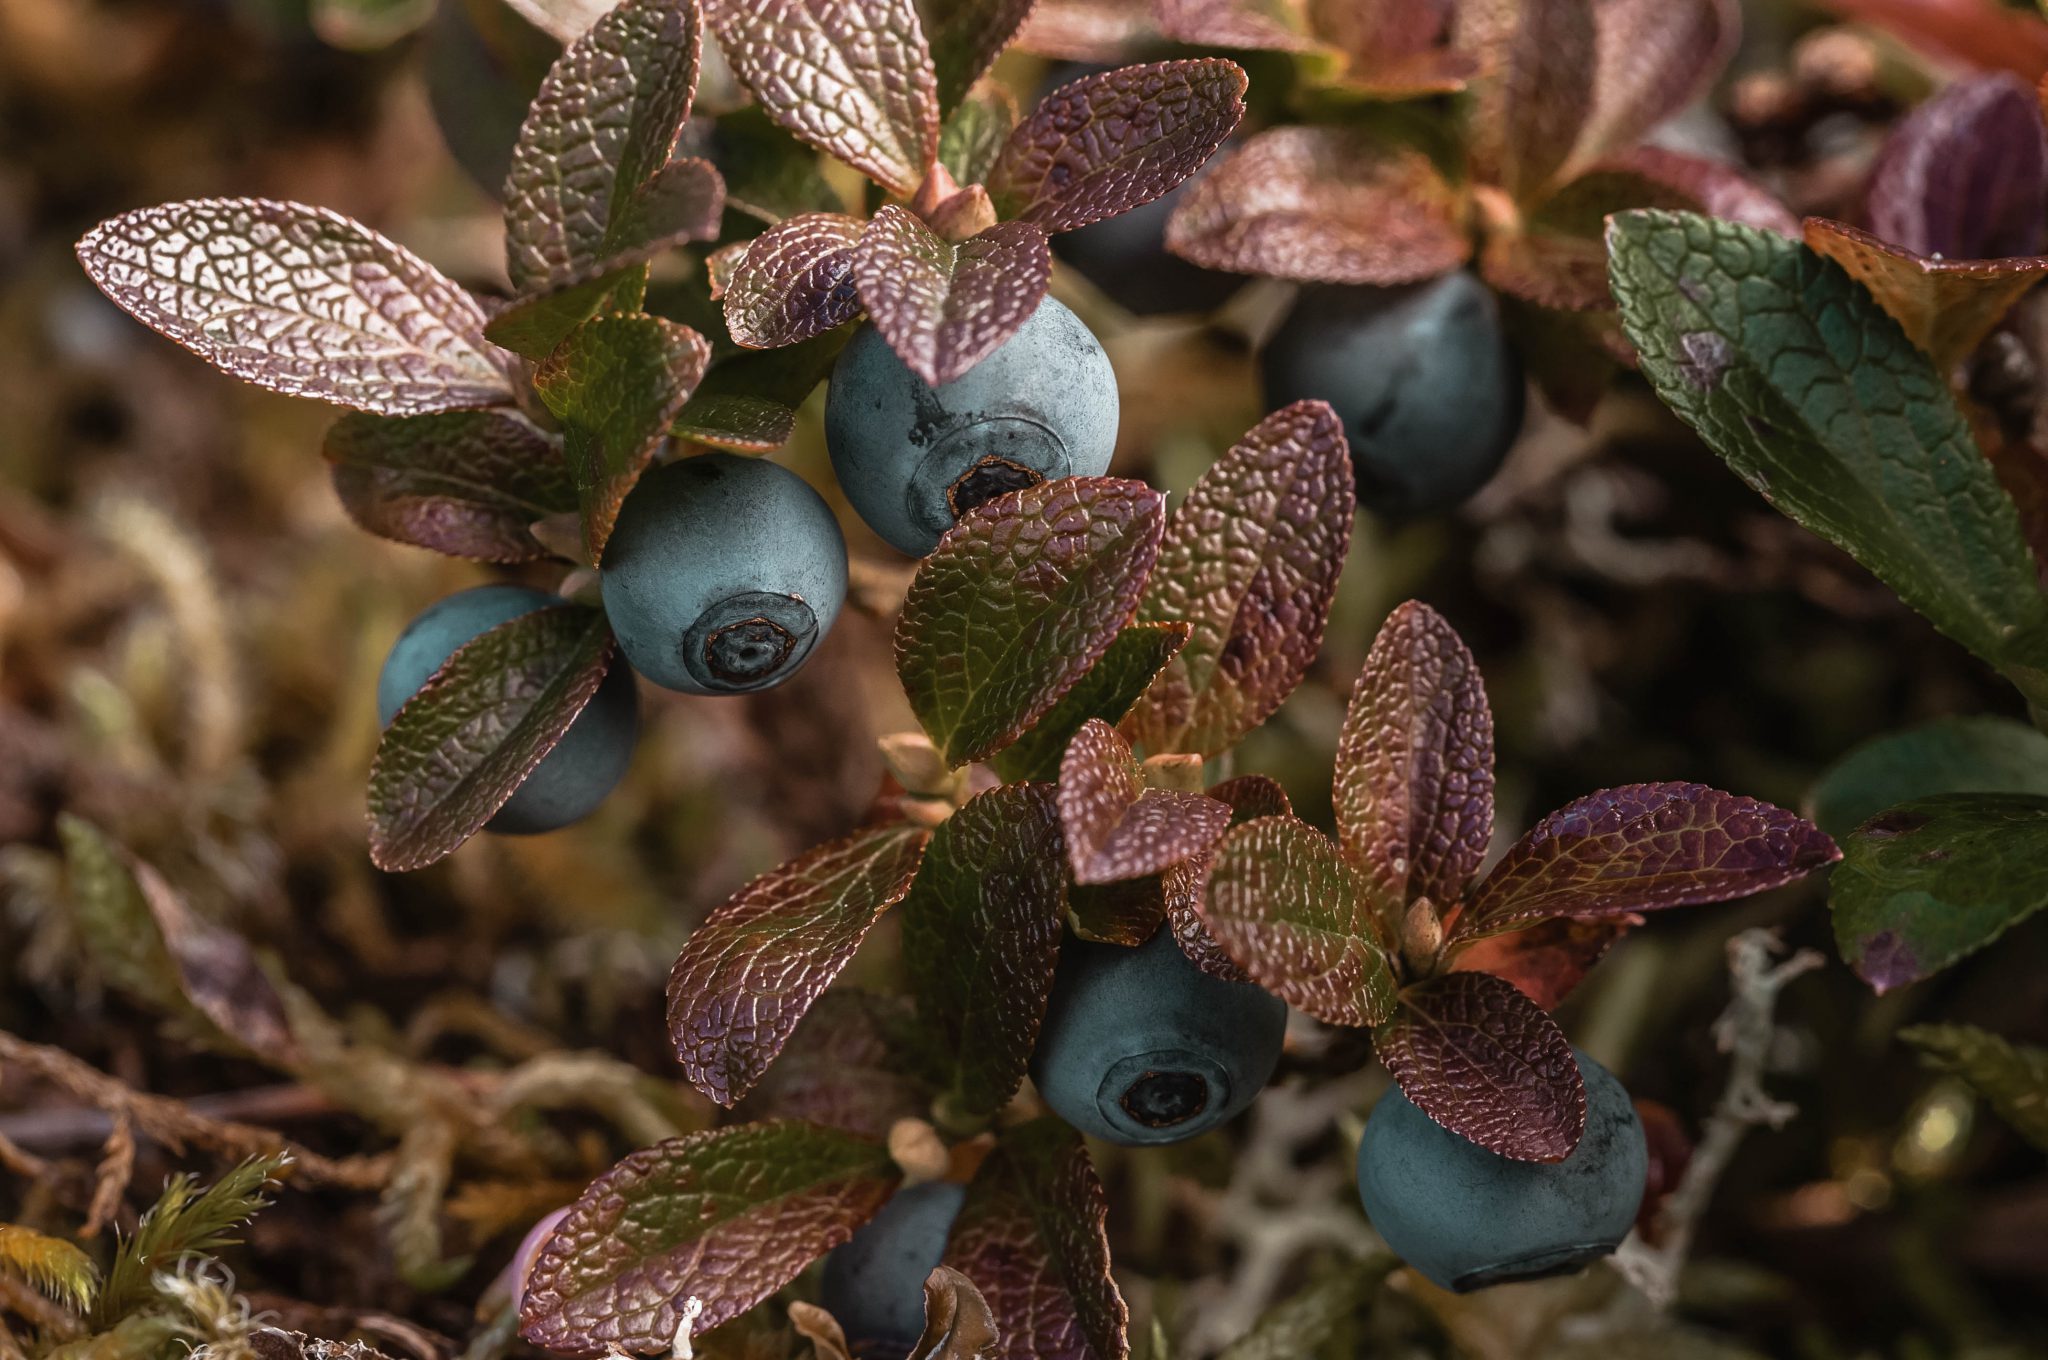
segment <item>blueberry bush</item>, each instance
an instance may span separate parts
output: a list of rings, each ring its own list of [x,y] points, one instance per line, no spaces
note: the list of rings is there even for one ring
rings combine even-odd
[[[2048,294],[2048,15],[1976,0],[240,0],[225,6],[0,7],[0,127],[22,168],[0,176],[0,271],[28,284],[0,314],[0,361],[19,432],[0,516],[0,1360],[501,1360],[511,1354],[725,1360],[2022,1355],[2048,1344],[2041,1157],[2048,1132]]]

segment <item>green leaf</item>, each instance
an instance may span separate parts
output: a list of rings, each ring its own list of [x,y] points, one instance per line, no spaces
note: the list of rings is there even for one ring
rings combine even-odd
[[[813,151],[771,120],[758,104],[720,114],[711,130],[713,155],[725,174],[728,207],[769,225],[806,213],[843,211],[845,205],[821,171],[821,161]]]
[[[1898,1036],[1920,1050],[1924,1063],[1958,1076],[1990,1102],[1999,1115],[2036,1148],[2048,1153],[2048,1049],[2016,1046],[1984,1030],[1962,1025],[1924,1025],[1901,1029]]]
[[[998,55],[1016,34],[1033,7],[1035,0],[917,0],[917,9],[930,45],[942,111],[955,110],[977,80],[991,69]]]
[[[599,563],[623,500],[667,437],[671,426],[704,373],[711,349],[699,333],[654,315],[630,314],[598,317],[577,328],[535,373],[533,382],[543,401],[563,426],[566,458],[577,485],[586,548],[593,563]]]
[[[1887,808],[1917,798],[1950,793],[2004,793],[2048,795],[2048,736],[2024,724],[1992,716],[1942,718],[1915,728],[1880,736],[1855,748],[1823,774],[1809,796],[1812,820],[1838,841]]]
[[[807,1123],[777,1121],[718,1129],[671,1139],[633,1154],[591,1183],[553,1232],[533,1265],[521,1308],[521,1336],[546,1350],[593,1355],[615,1344],[630,1352],[668,1352],[692,1298],[702,1305],[693,1330],[707,1331],[753,1307],[872,1217],[900,1178],[885,1149],[873,1141]]]
[[[912,582],[894,637],[898,671],[913,711],[951,766],[988,758],[1044,716],[1102,656],[1129,619],[1157,555],[1164,525],[1163,497],[1141,483],[1107,478],[1064,478],[1007,493],[969,511],[923,562]]]
[[[994,755],[990,763],[1006,781],[1056,780],[1063,754],[1074,733],[1091,718],[1117,724],[1189,638],[1190,626],[1185,622],[1133,624],[1122,629],[1093,667],[1049,710],[1009,746]]]
[[[154,1205],[144,1214],[133,1235],[121,1238],[88,1320],[94,1330],[104,1330],[157,1298],[151,1279],[168,1264],[186,1256],[210,1254],[239,1241],[233,1231],[271,1203],[266,1194],[289,1159],[280,1155],[245,1160],[201,1192],[194,1177],[182,1173],[169,1178]]]
[[[797,410],[829,372],[849,337],[843,328],[771,350],[733,354],[713,365],[676,418],[671,430],[676,436],[743,453],[766,453],[786,443],[794,432]]]
[[[1630,212],[1612,218],[1608,233],[1611,283],[1629,337],[1658,393],[1750,485],[1784,513],[1853,555],[1946,633],[2010,675],[2036,700],[2047,697],[2048,609],[2014,509],[1937,371],[1869,294],[1836,265],[1800,244],[1757,230],[1682,212]]]
[[[1016,109],[1004,87],[993,85],[969,97],[955,108],[942,127],[939,146],[939,160],[962,186],[984,180],[1016,121]]]
[[[1323,1353],[1332,1340],[1344,1335],[1347,1325],[1365,1309],[1399,1261],[1384,1252],[1331,1270],[1264,1314],[1247,1334],[1222,1351],[1217,1360],[1300,1360]]]
[[[1926,978],[1990,943],[2013,925],[2048,904],[2048,797],[2013,794],[1945,794],[1911,801],[1883,812],[1852,833],[1831,879],[1830,906],[1841,955],[1878,992]]]
[[[484,335],[494,343],[537,363],[545,360],[572,330],[602,310],[637,310],[614,305],[617,292],[645,275],[645,266],[628,265],[609,272],[515,300],[498,310],[485,328]]]
[[[969,1117],[992,1114],[1018,1090],[1038,1034],[1053,976],[1066,902],[1058,817],[1050,785],[1004,785],[973,798],[937,829],[901,911],[903,953],[937,1081],[948,1089],[954,1112]]]
[[[401,709],[381,738],[370,772],[370,858],[386,871],[415,869],[442,859],[484,826],[560,739],[601,683],[612,659],[613,639],[602,611],[564,604],[522,615],[465,643]]]

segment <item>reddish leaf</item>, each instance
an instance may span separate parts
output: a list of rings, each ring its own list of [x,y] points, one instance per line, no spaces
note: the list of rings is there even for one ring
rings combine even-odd
[[[728,1127],[671,1139],[633,1154],[591,1183],[546,1241],[529,1276],[521,1308],[521,1336],[532,1344],[561,1353],[595,1355],[613,1346],[635,1352],[669,1352],[680,1324],[707,1332],[766,1298],[874,1215],[900,1178],[883,1146],[809,1123],[776,1122]],[[688,1301],[702,1304],[694,1324],[684,1324]]]
[[[837,327],[860,314],[861,304],[854,278],[853,251],[867,225],[859,219],[835,213],[810,213],[791,218],[755,237],[728,280],[722,303],[728,329],[735,342],[753,349],[791,345]]]
[[[1552,1020],[1509,982],[1483,973],[1451,971],[1402,990],[1394,1017],[1374,1032],[1375,1051],[1408,1098],[1440,1125],[1499,1155],[1520,1161],[1557,1162],[1569,1156],[1583,1135],[1587,1111],[1584,1085],[1568,1040]]]
[[[936,159],[940,117],[938,81],[913,0],[716,0],[713,19],[725,56],[771,118],[800,139],[862,171],[898,197],[911,197]]]
[[[1869,291],[1944,374],[1970,355],[2017,301],[2048,273],[2048,257],[1950,260],[1929,259],[1898,248],[1845,224],[1813,217],[1804,224],[1807,245],[1838,263]]]
[[[2009,70],[2035,85],[2048,73],[2048,26],[2037,16],[1980,0],[1821,0],[1821,4],[1843,18],[1880,28],[1910,46],[1950,64],[1984,71]]]
[[[1141,483],[1103,478],[1064,478],[1007,493],[969,511],[924,561],[912,582],[894,637],[898,671],[914,713],[953,766],[990,757],[1047,713],[1103,655],[1128,620],[1158,553],[1164,525],[1164,498]]]
[[[907,209],[887,204],[878,211],[853,252],[852,263],[860,299],[883,338],[905,363],[932,387],[958,379],[1011,336],[1035,312],[1049,284],[1051,256],[1044,233],[1030,223],[1002,222],[956,245],[942,239]]]
[[[903,955],[935,1066],[957,1112],[970,1116],[994,1113],[1018,1090],[1039,1030],[1056,963],[1065,900],[1058,817],[1049,785],[1002,785],[972,799],[938,828],[901,910]]]
[[[707,365],[711,347],[697,332],[660,317],[637,313],[598,317],[577,328],[535,372],[533,385],[563,427],[566,458],[577,483],[585,545],[592,563],[599,563],[623,500],[653,458]]]
[[[1068,927],[1082,940],[1134,948],[1148,941],[1165,919],[1166,906],[1162,876],[1155,875],[1096,884],[1072,884],[1068,890]]]
[[[1390,285],[1435,277],[1461,265],[1472,253],[1459,196],[1420,150],[1386,141],[1362,130],[1320,126],[1288,126],[1257,134],[1189,188],[1169,223],[1166,243],[1172,252],[1206,268],[1313,282]]]
[[[1594,920],[1554,918],[1520,930],[1471,941],[1452,953],[1450,971],[1487,973],[1510,982],[1542,1010],[1553,1011],[1630,927],[1641,924],[1644,918],[1632,914]]]
[[[1620,152],[1587,167],[1588,176],[1608,172],[1638,177],[1681,196],[1687,205],[1712,216],[1786,236],[1798,235],[1798,219],[1774,195],[1726,164],[1652,146],[1640,146]],[[1541,211],[1550,213],[1549,204]]]
[[[1201,908],[1213,859],[1213,848],[1170,868],[1162,877],[1162,895],[1167,924],[1184,955],[1205,973],[1232,981],[1250,981],[1249,977],[1218,945],[1201,919]],[[1292,817],[1292,807],[1282,786],[1264,775],[1245,775],[1212,786],[1207,793],[1232,807],[1232,825],[1262,817]]]
[[[270,390],[394,416],[510,404],[513,394],[496,353],[483,337],[484,313],[466,292],[410,252],[354,221],[323,208],[259,199],[204,199],[137,210],[101,223],[78,241],[77,256],[100,291],[137,319],[229,374]]]
[[[785,1049],[740,1109],[752,1118],[783,1117],[803,1119],[882,1140],[899,1118],[929,1115],[930,1091],[914,1074],[901,1040],[915,1024],[908,998],[835,987],[822,995],[798,1024]]]
[[[1453,0],[1308,0],[1315,32],[1349,56],[1346,85],[1384,99],[1459,91],[1480,68],[1472,55],[1448,46],[1448,32],[1454,9]]]
[[[1473,83],[1478,97],[1470,115],[1471,157],[1481,180],[1501,186],[1518,202],[1539,202],[1558,179],[1592,113],[1593,87],[1587,73],[1595,68],[1597,42],[1593,0],[1467,0],[1459,9],[1459,47],[1477,57],[1484,74]]]
[[[1013,131],[986,179],[988,191],[1003,216],[1033,222],[1049,233],[1070,230],[1117,215],[1158,198],[1194,174],[1233,131],[1243,115],[1247,76],[1234,62],[1218,59],[1195,59],[1126,67],[1085,77],[1053,90]]]
[[[1230,958],[1266,989],[1328,1024],[1374,1026],[1392,1013],[1396,983],[1381,930],[1383,911],[1369,882],[1344,859],[1338,847],[1314,829],[1286,815],[1257,818],[1231,830],[1214,853],[1200,915],[1209,932]]]
[[[1156,0],[1153,7],[1163,35],[1177,42],[1210,47],[1279,51],[1307,54],[1327,51],[1325,43],[1310,26],[1306,0]]]
[[[1230,806],[1202,795],[1147,787],[1129,744],[1108,723],[1093,718],[1081,727],[1067,748],[1059,773],[1058,804],[1069,864],[1077,884],[1100,884],[1151,876],[1211,847],[1230,822]]]
[[[1832,840],[1806,821],[1771,805],[1691,783],[1632,784],[1588,795],[1547,816],[1522,838],[1479,885],[1451,933],[1454,940],[1470,939],[1556,916],[1590,919],[1746,897],[1795,880],[1841,857]]]
[[[1583,167],[1633,143],[1705,94],[1732,58],[1741,38],[1740,0],[1603,0],[1595,6],[1596,54],[1591,83],[1591,106],[1571,160],[1574,167]]]
[[[929,41],[941,108],[949,112],[961,103],[972,86],[992,67],[998,55],[1017,33],[1033,7],[1034,0],[916,0],[923,30]]]
[[[612,635],[601,611],[564,604],[522,615],[466,643],[405,703],[379,741],[369,779],[370,855],[376,866],[388,871],[416,869],[441,859],[482,828],[554,746],[598,688],[612,660]]]
[[[988,1360],[1126,1360],[1128,1311],[1113,1279],[1106,1231],[1107,1201],[1079,1135],[1059,1120],[1048,1118],[1007,1130],[977,1173],[949,1238],[943,1261],[976,1282],[994,1316],[1001,1339]]]
[[[714,1101],[729,1108],[757,1082],[782,1049],[810,1006],[847,964],[881,913],[908,892],[927,838],[923,830],[901,823],[868,829],[812,850],[746,885],[694,930],[673,966],[668,983],[668,1026],[687,1080]]]
[[[1382,627],[1352,693],[1337,751],[1334,799],[1339,837],[1346,852],[1388,901],[1404,905],[1425,896],[1442,909],[1456,905],[1489,846],[1493,821],[1493,721],[1479,669],[1458,633],[1429,606],[1412,601],[1399,607]]]
[[[384,537],[459,557],[498,562],[520,562],[548,555],[528,529],[534,521],[576,508],[575,486],[557,442],[516,413],[495,410],[448,413],[398,419],[359,413],[344,416],[328,430],[323,446],[342,505],[359,526]]]
[[[697,0],[624,0],[569,47],[551,68],[519,133],[505,187],[507,267],[516,291],[533,294],[588,280],[627,262],[613,257],[646,243],[649,231],[664,227],[672,238],[678,225],[674,194],[700,194],[707,165],[677,173],[667,192],[656,189],[694,99],[701,37]]]
[[[1132,624],[1122,629],[1102,656],[1058,702],[1017,740],[994,756],[990,763],[1006,781],[1056,780],[1067,745],[1082,724],[1093,718],[1114,724],[1122,719],[1169,661],[1186,644],[1191,630],[1186,622]]]
[[[1150,6],[1139,0],[1037,0],[1015,44],[1021,50],[1057,59],[1107,65],[1122,62],[1155,39]]]
[[[1267,417],[1200,478],[1174,514],[1137,614],[1142,621],[1184,620],[1193,626],[1190,639],[1124,720],[1123,731],[1151,754],[1173,751],[1220,755],[1272,713],[1297,686],[1320,647],[1331,601],[1347,550],[1356,501],[1353,476],[1342,425],[1327,403],[1303,400]]]

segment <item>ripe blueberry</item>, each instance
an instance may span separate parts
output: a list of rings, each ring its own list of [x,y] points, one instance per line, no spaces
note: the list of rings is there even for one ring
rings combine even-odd
[[[1357,1172],[1362,1203],[1375,1229],[1409,1265],[1440,1286],[1462,1292],[1508,1282],[1570,1273],[1615,1250],[1631,1228],[1643,1197],[1648,1164],[1644,1131],[1624,1087],[1582,1051],[1576,1055],[1589,1100],[1585,1132],[1577,1148],[1563,1162],[1544,1164],[1504,1158],[1436,1124],[1397,1088],[1389,1091],[1371,1113],[1358,1153]]]
[[[644,475],[625,499],[602,559],[603,602],[626,659],[644,676],[668,688],[696,694],[730,694],[768,688],[790,678],[829,630],[844,599],[847,582],[847,549],[828,505],[801,478],[772,462],[711,452],[656,468]]]
[[[1164,245],[1167,221],[1199,174],[1159,198],[1124,213],[1051,238],[1053,253],[1124,309],[1138,316],[1211,311],[1230,298],[1245,281],[1244,276],[1202,268],[1168,252]]]
[[[487,824],[488,831],[510,834],[533,834],[557,829],[587,816],[621,780],[628,766],[638,730],[637,694],[630,669],[615,664],[566,733]],[[481,634],[522,615],[565,602],[558,596],[514,585],[491,585],[466,590],[438,601],[412,621],[393,645],[378,678],[377,701],[380,721],[388,726],[399,710],[457,649]]]
[[[1477,491],[1497,470],[1517,436],[1523,416],[1524,386],[1521,363],[1503,334],[1497,300],[1483,283],[1462,270],[1428,282],[1391,288],[1352,286],[1307,288],[1262,355],[1266,401],[1272,410],[1308,397],[1329,401],[1345,424],[1360,502],[1383,516],[1405,516],[1451,508]]]
[[[1067,307],[1048,297],[1016,333],[962,377],[934,389],[908,368],[871,325],[863,325],[843,350],[830,381],[825,429],[835,473],[852,507],[880,537],[911,556],[927,555],[962,513],[1007,491],[1066,476],[1098,476],[1107,470],[1114,450],[1119,409],[1115,375],[1102,346]]]
[[[925,1182],[899,1190],[871,1221],[825,1258],[820,1301],[840,1324],[855,1354],[886,1353],[900,1354],[920,1339],[924,1325],[924,1281],[941,1260],[950,1230],[965,1199],[965,1186],[951,1182]]]
[[[1173,1143],[1201,1134],[1244,1110],[1269,1078],[1281,1053],[1286,1004],[1255,985],[1221,980],[1199,971],[1164,928],[1136,949],[1069,938],[1063,943],[1054,986],[1032,1061],[1032,1075],[1047,1104],[1080,1131],[1125,1146]]]

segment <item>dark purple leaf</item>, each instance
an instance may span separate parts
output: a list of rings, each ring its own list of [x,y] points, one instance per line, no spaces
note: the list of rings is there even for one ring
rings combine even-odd
[[[576,489],[558,442],[512,411],[440,413],[401,419],[357,413],[344,416],[329,429],[323,446],[342,505],[358,525],[381,536],[455,556],[495,562],[519,562],[544,557],[548,552],[529,532],[534,521],[577,508]]]
[[[1557,1162],[1569,1156],[1583,1134],[1587,1112],[1585,1088],[1569,1042],[1554,1022],[1511,983],[1484,973],[1451,971],[1403,989],[1393,1017],[1374,1031],[1375,1051],[1408,1098],[1440,1125],[1499,1155],[1520,1161]]]
[[[877,212],[852,254],[853,269],[861,300],[878,331],[905,363],[932,387],[959,378],[1011,336],[1036,310],[1050,280],[1050,254],[1045,234],[1030,223],[1002,222],[956,245],[943,239],[905,208],[887,204]]]
[[[1451,952],[1450,972],[1485,972],[1510,982],[1542,1010],[1553,1011],[1629,928],[1642,923],[1643,918],[1634,914],[1590,920],[1556,917],[1522,929],[1471,941]]]
[[[1249,977],[1218,945],[1201,919],[1201,910],[1213,857],[1213,850],[1196,855],[1166,871],[1162,878],[1162,895],[1167,924],[1184,955],[1205,973],[1231,981],[1250,981]],[[1292,807],[1282,786],[1264,775],[1245,775],[1221,782],[1208,790],[1209,796],[1232,807],[1232,826],[1261,817],[1292,817]]]
[[[1151,876],[1211,847],[1228,826],[1230,806],[1199,794],[1148,788],[1129,745],[1107,722],[1093,718],[1081,727],[1067,748],[1059,773],[1058,804],[1069,865],[1077,884],[1102,884]]]
[[[1875,236],[1918,255],[1953,260],[1984,260],[2041,253],[2044,221],[2048,219],[2048,139],[2043,139],[2042,110],[2033,87],[2010,73],[1992,72],[1959,80],[1896,123],[1880,153],[1867,190],[1870,221]]]
[[[859,219],[835,213],[812,213],[790,218],[753,239],[728,280],[722,300],[729,333],[737,343],[754,349],[786,346],[822,334],[860,315],[861,304],[854,275],[853,251],[867,225]]]
[[[931,1093],[917,1075],[903,1039],[914,1030],[915,1018],[908,997],[863,992],[842,986],[826,991],[808,1011],[779,1057],[740,1108],[750,1118],[783,1117],[803,1119],[882,1140],[900,1118],[929,1116]]]

